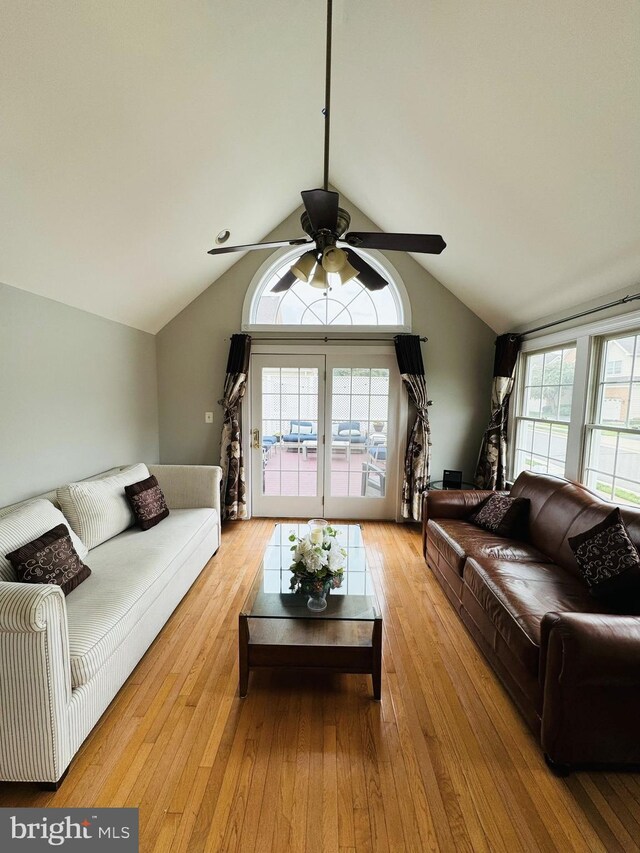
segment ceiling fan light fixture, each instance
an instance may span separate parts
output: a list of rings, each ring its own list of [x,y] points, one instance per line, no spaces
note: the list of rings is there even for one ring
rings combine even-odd
[[[344,265],[337,273],[342,286],[346,284],[353,279],[358,276],[359,272],[347,259]]]
[[[341,249],[334,246],[327,246],[324,250],[322,257],[322,266],[327,273],[339,273],[348,262],[347,254]]]
[[[311,279],[309,281],[310,285],[315,288],[325,290],[328,288],[327,273],[320,263],[318,264]]]
[[[298,258],[291,268],[291,271],[297,279],[304,282],[308,282],[315,266],[316,266],[316,253],[313,251],[308,251]]]

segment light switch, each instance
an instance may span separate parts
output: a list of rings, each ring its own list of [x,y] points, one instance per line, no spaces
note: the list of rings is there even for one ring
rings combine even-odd
[[[205,412],[205,423],[213,423],[213,412]]]

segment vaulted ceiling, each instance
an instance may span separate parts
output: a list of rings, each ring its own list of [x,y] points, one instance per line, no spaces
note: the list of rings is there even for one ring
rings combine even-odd
[[[322,0],[52,0],[2,0],[0,11],[0,281],[154,333],[238,259],[206,255],[220,229],[230,229],[234,244],[260,240],[299,205],[299,190],[320,185],[322,164],[325,10]],[[516,3],[511,0],[335,0],[331,181],[384,230],[439,232],[449,245],[441,257],[415,256],[430,272],[498,332],[637,283],[640,278],[640,8],[638,0],[540,0]]]

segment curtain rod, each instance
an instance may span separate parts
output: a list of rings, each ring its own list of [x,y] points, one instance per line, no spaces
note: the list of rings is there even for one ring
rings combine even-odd
[[[383,342],[393,340],[394,336],[389,337],[363,338],[331,337],[324,336],[324,337],[262,337],[255,336],[252,340],[256,343],[267,341],[287,342],[288,341],[320,341],[325,343],[330,341],[357,342]],[[423,336],[418,339],[422,342],[427,342],[428,338]]]
[[[597,307],[580,312],[556,321],[553,321],[525,331],[516,335],[521,337],[528,335],[577,319],[614,307],[626,304],[633,301],[640,299],[640,292],[632,295],[628,295],[622,298]]]

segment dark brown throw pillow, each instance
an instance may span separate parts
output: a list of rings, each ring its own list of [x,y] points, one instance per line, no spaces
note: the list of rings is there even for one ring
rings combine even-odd
[[[615,508],[603,521],[581,534],[567,538],[574,554],[581,573],[589,588],[592,595],[600,599],[605,599],[631,613],[637,612],[640,607],[640,555],[631,540],[624,525],[619,508]]]
[[[159,523],[170,514],[162,491],[159,486],[155,475],[149,477],[132,485],[125,486],[125,492],[135,516],[137,525],[143,530],[147,530]]]
[[[66,596],[91,574],[91,569],[82,562],[75,549],[66,524],[60,524],[31,542],[6,555],[16,571],[19,582],[41,584],[58,584]]]
[[[525,537],[526,529],[530,504],[529,498],[513,498],[507,495],[493,494],[487,498],[469,518],[470,522],[490,532],[507,537]]]

